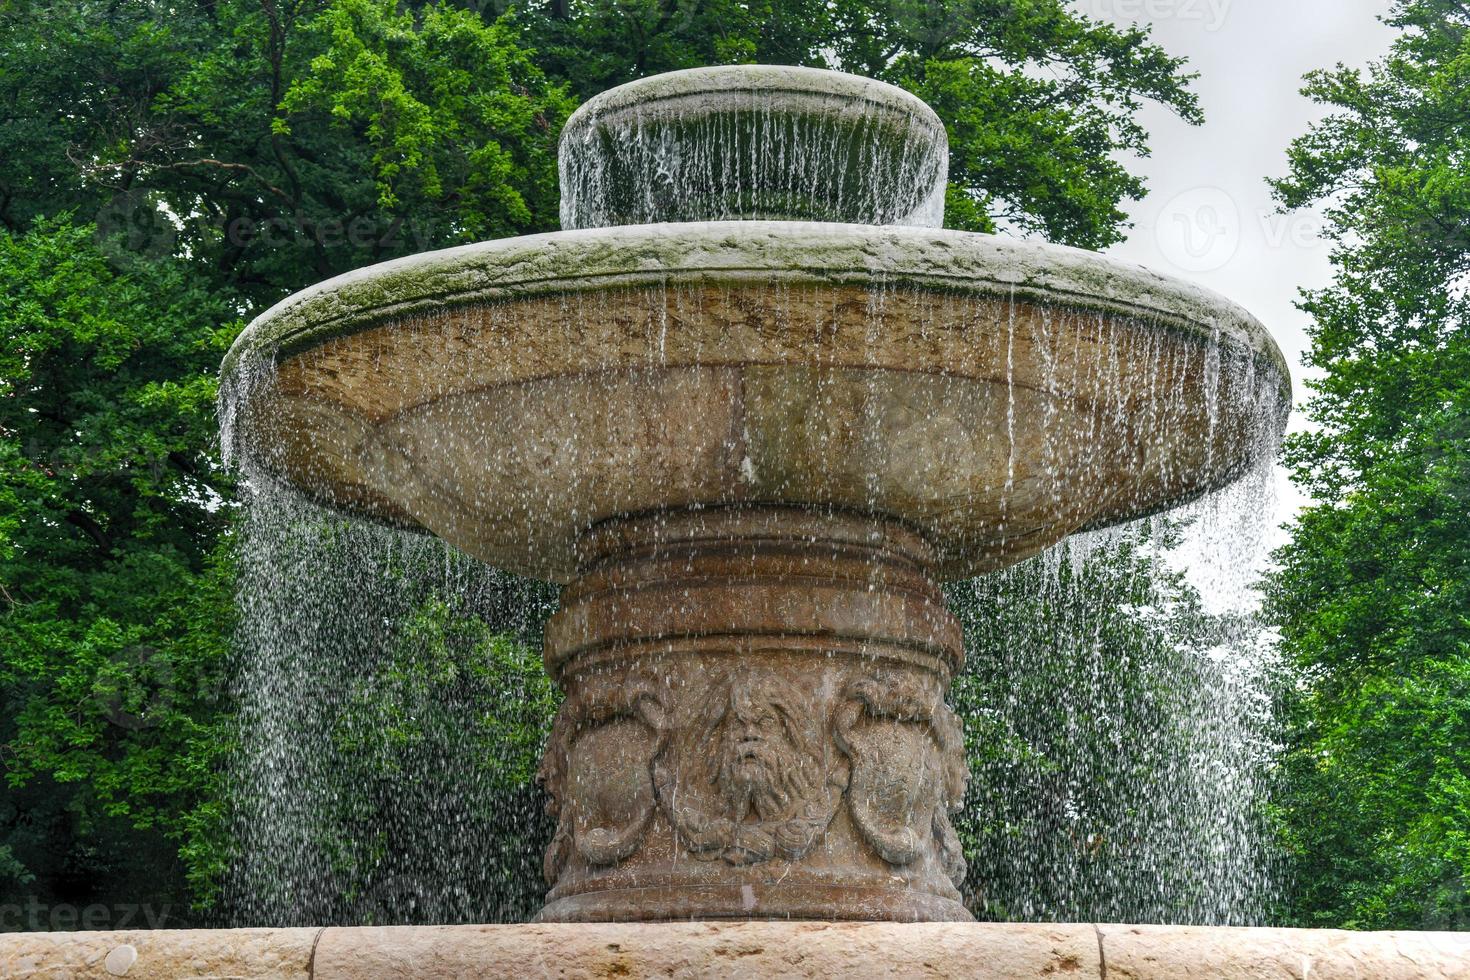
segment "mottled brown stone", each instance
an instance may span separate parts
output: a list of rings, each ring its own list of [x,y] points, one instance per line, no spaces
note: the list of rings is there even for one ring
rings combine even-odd
[[[771,507],[703,509],[604,522],[581,537],[580,570],[547,628],[546,666],[567,692],[541,774],[559,824],[545,861],[552,886],[543,920],[738,918],[881,919],[908,921],[968,919],[956,889],[965,867],[948,814],[962,799],[966,774],[959,725],[943,701],[950,677],[962,661],[962,635],[931,575],[934,551],[919,535],[893,522],[845,514]]]
[[[569,980],[657,977],[691,980],[707,978],[937,978],[984,977],[1011,980],[1092,980],[1099,976],[1097,938],[1091,926],[1017,926],[941,923],[905,925],[872,923],[746,923],[594,924],[328,930],[319,948],[317,977],[326,980],[387,977],[458,978],[474,976],[554,977]]]
[[[1166,978],[1196,976],[1227,980],[1440,980],[1470,978],[1470,933],[1385,932],[1136,925],[1099,925],[1108,980],[1162,980]]]
[[[255,387],[235,425],[253,455],[311,497],[400,525],[427,529],[487,563],[562,583],[574,575],[576,537],[593,523],[622,514],[720,504],[793,504],[891,515],[920,530],[936,548],[942,577],[963,577],[1012,564],[1075,531],[1144,515],[1226,484],[1273,447],[1288,408],[1286,368],[1269,336],[1244,311],[1196,287],[1084,253],[939,230],[772,222],[643,226],[485,243],[365,269],[292,297],[247,327],[227,364],[227,383],[246,384],[254,356],[278,359],[273,377]]]
[[[384,980],[391,978],[550,977],[577,980],[618,977],[706,978],[797,978],[980,977],[1007,980],[1172,980],[1195,977],[1217,980],[1463,980],[1470,977],[1470,933],[1437,933],[1101,925],[957,923],[686,922],[682,923],[559,924],[252,930],[0,934],[0,976],[22,980],[115,980],[102,964],[110,951],[131,944],[139,953],[126,978],[240,978],[248,980]]]
[[[237,978],[241,980],[308,980],[311,976],[312,951],[321,928],[288,929],[192,930],[152,930],[0,934],[0,976],[9,980],[115,980],[120,976],[133,980],[175,980],[179,978]]]

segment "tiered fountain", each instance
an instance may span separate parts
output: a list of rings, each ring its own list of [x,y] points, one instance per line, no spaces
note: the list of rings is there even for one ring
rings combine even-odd
[[[210,976],[318,980],[395,976],[881,976],[986,974],[995,977],[1462,976],[1470,951],[1464,934],[1029,924],[769,922],[561,925],[549,920],[715,918],[968,919],[956,887],[965,867],[949,819],[966,782],[961,729],[943,698],[962,657],[960,635],[935,582],[1010,565],[1074,533],[1154,513],[1221,487],[1271,451],[1286,418],[1288,372],[1260,324],[1227,301],[1191,286],[1081,251],[940,230],[947,154],[943,127],[926,105],[887,85],[828,72],[748,66],[683,72],[633,83],[588,102],[566,125],[561,153],[564,232],[434,252],[345,275],[284,301],[249,326],[225,362],[233,447],[316,501],[391,525],[430,532],[493,564],[568,584],[546,637],[545,664],[567,693],[542,770],[559,823],[544,864],[553,889],[539,925],[297,928],[12,934],[0,938],[0,975],[23,977]]]
[[[423,529],[494,565],[567,585],[545,637],[545,665],[567,694],[541,772],[559,825],[544,862],[551,889],[543,920],[642,920],[688,918],[968,920],[958,889],[966,866],[949,818],[965,791],[963,733],[944,696],[963,659],[961,635],[937,583],[1014,564],[1075,532],[1145,516],[1222,487],[1271,450],[1284,425],[1290,390],[1285,362],[1264,328],[1233,304],[1194,286],[1083,251],[940,229],[946,183],[946,131],[928,106],[890,85],[826,71],[752,66],[682,71],[629,84],[589,101],[569,120],[560,142],[564,231],[426,253],[347,274],[282,301],[244,331],[223,368],[243,400],[234,436],[264,467],[319,502],[400,527]]]

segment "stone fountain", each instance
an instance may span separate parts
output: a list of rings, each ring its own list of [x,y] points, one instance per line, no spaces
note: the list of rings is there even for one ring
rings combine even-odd
[[[346,274],[284,300],[248,326],[223,365],[241,406],[233,437],[268,472],[321,503],[398,527],[428,531],[489,564],[566,585],[545,637],[545,666],[566,694],[541,771],[558,827],[545,858],[548,921],[750,918],[964,920],[962,851],[950,821],[967,785],[963,732],[944,697],[963,660],[962,636],[938,583],[1008,566],[1075,533],[1157,513],[1226,485],[1272,450],[1289,408],[1288,368],[1265,329],[1237,306],[1195,286],[1079,250],[941,229],[948,151],[942,122],[914,96],[876,81],[811,69],[746,66],[678,72],[634,82],[590,100],[570,118],[561,139],[562,231],[425,253]]]

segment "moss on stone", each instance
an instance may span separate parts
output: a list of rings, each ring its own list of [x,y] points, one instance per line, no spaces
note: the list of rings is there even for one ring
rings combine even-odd
[[[221,371],[228,375],[246,352],[274,359],[394,318],[471,304],[646,285],[741,284],[904,286],[920,290],[979,296],[1007,296],[1073,311],[1092,311],[1144,320],[1221,344],[1223,350],[1263,357],[1275,365],[1283,393],[1290,397],[1289,367],[1264,326],[1234,302],[1192,283],[1083,250],[993,236],[926,228],[770,221],[731,221],[647,225],[562,232],[479,243],[398,259],[345,274],[291,296],[253,320],[225,357]]]

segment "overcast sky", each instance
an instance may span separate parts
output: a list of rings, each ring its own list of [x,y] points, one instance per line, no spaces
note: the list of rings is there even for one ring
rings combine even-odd
[[[1341,63],[1361,66],[1385,53],[1394,33],[1377,19],[1389,10],[1389,0],[1077,0],[1083,11],[1107,20],[1151,24],[1154,39],[1172,54],[1185,56],[1200,77],[1195,84],[1206,118],[1204,126],[1190,127],[1166,111],[1150,107],[1143,117],[1152,135],[1153,156],[1131,164],[1148,179],[1149,195],[1129,209],[1134,226],[1128,239],[1108,253],[1199,282],[1241,303],[1270,329],[1292,367],[1298,404],[1303,395],[1301,355],[1306,346],[1306,317],[1293,306],[1299,289],[1324,285],[1331,279],[1327,248],[1316,236],[1322,217],[1314,213],[1276,214],[1265,179],[1286,174],[1286,146],[1324,112],[1298,93],[1305,72]],[[1303,499],[1278,472],[1275,525],[1287,520]],[[1302,427],[1300,415],[1293,415],[1292,429]]]

